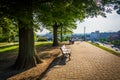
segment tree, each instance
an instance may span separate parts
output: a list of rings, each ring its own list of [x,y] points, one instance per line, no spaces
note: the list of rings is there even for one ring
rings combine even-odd
[[[32,6],[36,4],[33,4],[34,2],[30,0],[31,1],[24,1],[20,2],[22,1],[19,2],[19,0],[16,4],[18,5],[16,5],[17,9],[19,9],[18,13],[17,14],[17,18],[19,29],[19,52],[18,57],[16,61],[14,66],[16,67],[14,68],[21,69],[26,68],[30,68],[41,62],[41,61],[36,52],[34,45],[34,29],[33,18],[34,6]]]
[[[40,10],[40,12],[36,15],[40,16],[39,19],[43,24],[47,26],[47,29],[49,25],[50,29],[49,27],[50,30],[52,26],[54,38],[53,42],[53,46],[57,46],[59,45],[58,43],[57,36],[57,32],[59,31],[57,31],[59,27],[63,24],[67,22],[75,22],[77,19],[82,20],[85,15],[85,13],[84,15],[85,11],[82,12],[79,8],[79,7],[74,5],[77,5],[71,2],[73,1],[65,1],[63,2],[59,1],[61,2],[57,1],[53,1],[53,3],[51,4],[43,4],[46,5],[46,9],[44,9],[44,8]]]
[[[71,21],[67,22],[67,21],[64,23],[62,23],[58,30],[58,34],[60,34],[61,42],[63,41],[63,34],[69,34],[73,33],[73,29],[76,29],[77,27],[75,22],[69,22]]]
[[[0,27],[2,31],[1,35],[2,33],[2,36],[1,41],[6,41],[4,42],[8,41],[9,42],[14,41],[14,39],[18,32],[18,29],[16,23],[12,20],[5,17],[1,19],[0,23]]]
[[[39,58],[36,54],[36,51],[33,49],[35,49],[34,44],[34,34],[33,29],[34,31],[33,26],[33,1],[23,0],[22,1],[20,0],[15,1],[13,0],[12,1],[10,0],[5,1],[1,0],[0,3],[1,7],[0,5],[0,16],[9,18],[10,19],[14,19],[18,25],[19,31],[19,52],[18,57],[14,65],[15,68],[18,69],[29,68],[35,66],[36,64],[41,62]]]
[[[102,5],[102,1],[100,6],[99,4],[98,6],[97,1],[88,1],[90,0],[82,1],[75,0],[73,1],[61,1],[57,0],[59,1],[54,1],[51,3],[49,2],[42,5],[43,6],[44,6],[46,7],[42,7],[38,13],[37,12],[37,17],[39,18],[38,20],[48,27],[49,26],[50,28],[49,29],[53,28],[53,36],[54,34],[53,46],[58,46],[57,33],[59,31],[57,31],[62,24],[70,21],[71,22],[76,22],[77,20],[82,21],[87,17],[93,17],[99,15],[101,15],[105,17],[105,15],[104,10],[100,9],[105,7]]]
[[[10,19],[14,19],[17,23],[19,28],[19,52],[18,57],[15,64],[15,68],[19,69],[28,68],[35,66],[38,63],[40,63],[40,60],[36,54],[35,50],[34,49],[34,34],[33,30],[34,30],[33,18],[37,15],[38,21],[42,23],[44,25],[49,26],[53,28],[54,37],[53,46],[57,46],[58,45],[57,36],[57,32],[59,26],[60,28],[61,23],[63,23],[70,20],[70,21],[74,22],[77,20],[82,20],[86,17],[90,16],[92,17],[98,15],[105,15],[103,14],[104,10],[103,9],[101,9],[105,7],[101,4],[104,3],[106,4],[108,1],[110,2],[111,0],[102,0],[102,1],[99,7],[94,0],[90,1],[91,0],[62,0],[64,1],[58,0],[21,0],[0,0],[0,18],[3,17],[3,18],[6,17]],[[103,7],[101,7],[102,5]]]

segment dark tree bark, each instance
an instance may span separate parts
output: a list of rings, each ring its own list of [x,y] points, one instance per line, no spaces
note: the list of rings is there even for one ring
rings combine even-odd
[[[20,20],[18,26],[19,24],[19,53],[16,61],[14,66],[16,70],[17,69],[26,69],[30,68],[34,66],[36,66],[36,64],[41,62],[39,58],[36,54],[36,52],[34,46],[34,36],[33,29],[30,25],[29,29],[27,26],[29,26],[25,24],[22,22]]]
[[[53,39],[54,37],[53,41],[53,45],[51,46],[58,46],[59,45],[57,36],[57,32],[59,25],[58,26],[56,22],[53,26]]]
[[[28,1],[27,4],[25,1],[21,2],[20,0],[20,2],[18,1],[18,7],[17,5],[18,10],[19,10],[17,14],[19,14],[19,16],[17,16],[19,31],[19,51],[17,59],[14,65],[14,68],[17,69],[26,69],[30,68],[34,66],[36,66],[36,64],[41,62],[41,61],[39,57],[36,52],[34,45],[34,36],[33,21],[33,10],[32,1]],[[22,4],[22,8],[20,7],[19,6],[21,6]]]

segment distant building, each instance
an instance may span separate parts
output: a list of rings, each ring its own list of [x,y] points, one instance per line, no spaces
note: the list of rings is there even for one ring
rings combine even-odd
[[[120,40],[120,31],[116,32],[105,32],[101,33],[98,31],[94,31],[96,32],[91,32],[90,37],[91,41],[98,41],[99,39],[103,39],[116,40]]]
[[[109,37],[117,34],[116,32],[103,32],[105,33],[100,33],[100,39],[109,38]]]
[[[98,41],[100,37],[100,32],[98,31],[94,31],[96,32],[91,32],[90,37],[91,41]]]
[[[109,40],[113,41],[114,40],[120,40],[120,31],[119,31],[117,32],[116,32],[113,34],[109,36]]]

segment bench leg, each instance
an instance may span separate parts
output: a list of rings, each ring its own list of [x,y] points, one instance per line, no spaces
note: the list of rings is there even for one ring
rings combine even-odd
[[[64,53],[62,56],[62,60],[66,58],[66,55]]]
[[[71,57],[70,59],[71,55],[70,53],[69,56],[69,60],[71,60]]]
[[[67,58],[68,56],[69,60],[71,60],[70,56],[71,58],[71,54],[65,54],[67,55],[63,54],[61,59],[63,60]]]

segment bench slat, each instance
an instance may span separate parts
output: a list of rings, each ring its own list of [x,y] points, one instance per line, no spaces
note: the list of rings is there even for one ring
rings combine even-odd
[[[60,48],[63,54],[71,54],[71,49],[69,48],[65,48],[67,47],[63,46]]]

